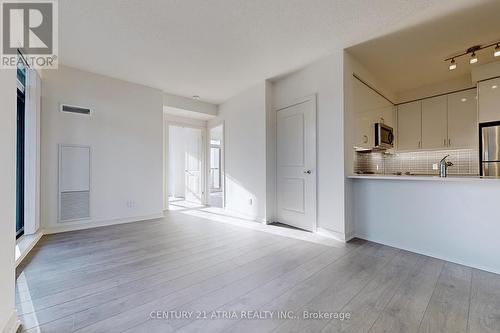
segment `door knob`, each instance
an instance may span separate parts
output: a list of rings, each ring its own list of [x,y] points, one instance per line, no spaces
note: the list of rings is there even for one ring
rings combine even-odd
[[[310,170],[306,170],[305,169],[304,174],[310,174],[313,172]]]

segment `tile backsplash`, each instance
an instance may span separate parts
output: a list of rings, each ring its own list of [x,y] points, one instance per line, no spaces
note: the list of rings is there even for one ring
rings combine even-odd
[[[449,175],[479,175],[479,153],[477,149],[459,149],[455,150],[444,150],[428,151],[406,152],[389,153],[381,152],[356,152],[354,164],[354,173],[394,174],[399,172],[404,173],[432,175],[440,173],[433,169],[433,164],[438,164],[443,157],[449,154],[448,161],[452,162],[454,165],[448,168]]]

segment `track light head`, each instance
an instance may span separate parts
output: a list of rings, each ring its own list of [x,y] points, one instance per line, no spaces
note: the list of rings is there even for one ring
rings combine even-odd
[[[449,68],[450,71],[456,69],[457,67],[457,65],[454,59],[452,59],[450,63]]]
[[[476,52],[472,52],[471,57],[469,61],[470,64],[474,64],[478,62],[478,59],[475,53]]]
[[[496,46],[494,50],[494,56],[496,57],[500,57],[500,48],[499,44],[496,44]]]

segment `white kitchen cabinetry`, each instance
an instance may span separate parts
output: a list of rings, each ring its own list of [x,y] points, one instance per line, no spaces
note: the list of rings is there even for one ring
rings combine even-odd
[[[421,149],[429,149],[444,148],[448,146],[447,125],[447,96],[439,96],[437,97],[429,98],[422,101],[422,140]]]
[[[369,112],[360,112],[355,115],[355,139],[354,143],[356,147],[360,148],[369,149],[373,147],[374,143],[374,139],[371,134],[372,131],[371,126],[372,126],[371,122],[372,118]]]
[[[395,120],[395,116],[396,108],[394,105],[390,104],[385,107],[381,108],[376,116],[375,122],[381,122],[389,126],[394,128],[396,127]]]
[[[402,104],[398,106],[398,150],[441,149],[476,148],[478,144],[478,114],[477,107],[476,88],[464,91],[430,98],[408,103]],[[500,93],[498,99],[495,105],[500,105]],[[500,120],[500,109],[499,112],[498,120]],[[490,90],[492,90],[490,83]]]
[[[477,91],[475,89],[449,94],[448,97],[448,147],[453,148],[476,148],[478,145],[478,122],[477,99]]]
[[[354,145],[359,148],[371,149],[375,146],[374,138],[375,134],[374,127],[375,123],[381,122],[393,127],[395,123],[395,108],[392,103],[391,103],[357,79],[353,79],[353,92],[355,97],[353,100],[353,105],[355,121],[354,138]]]
[[[397,129],[398,137],[398,150],[413,150],[421,148],[421,127],[422,123],[421,110],[421,101],[412,102],[398,105],[398,125]]]
[[[488,80],[479,82],[478,86],[479,112],[479,122],[482,123],[487,122],[500,121],[500,78],[496,78]]]

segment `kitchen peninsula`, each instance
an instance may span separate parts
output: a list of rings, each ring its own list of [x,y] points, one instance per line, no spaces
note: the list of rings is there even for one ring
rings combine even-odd
[[[471,68],[469,73],[462,78],[459,84],[452,80],[396,94],[389,90],[373,73],[377,71],[363,65],[356,60],[352,60],[347,72],[354,75],[345,81],[350,85],[346,98],[346,184],[346,192],[352,203],[346,207],[346,216],[352,228],[352,236],[500,274],[500,244],[497,239],[500,234],[500,220],[497,211],[500,200],[500,180],[497,175],[486,172],[486,167],[482,161],[485,155],[480,129],[481,124],[500,121],[500,61]],[[439,161],[449,154],[448,177],[439,177]],[[381,139],[379,123],[391,131]],[[351,51],[358,59],[363,47]],[[494,135],[490,133],[490,140],[495,140]]]

